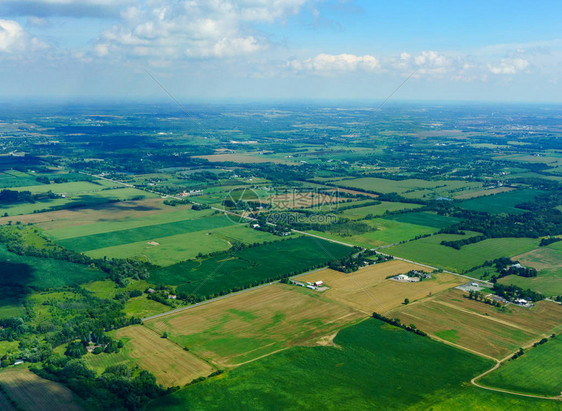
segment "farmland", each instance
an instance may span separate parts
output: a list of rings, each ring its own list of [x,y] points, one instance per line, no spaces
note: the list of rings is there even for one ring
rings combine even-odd
[[[508,213],[523,213],[526,211],[515,207],[516,205],[528,202],[537,196],[544,193],[539,190],[525,189],[501,193],[493,195],[480,197],[464,201],[460,204],[464,208],[470,210],[488,212],[493,214]]]
[[[224,299],[145,322],[146,326],[160,334],[167,331],[169,339],[219,367],[232,367],[296,345],[312,345],[322,337],[330,335],[342,327],[367,316],[341,303],[331,301],[312,291],[288,285],[278,284],[253,290]]]
[[[83,409],[80,399],[73,394],[69,389],[62,385],[39,377],[24,367],[20,367],[3,370],[0,374],[0,385],[7,395],[11,399],[22,409],[27,410],[36,410],[57,411],[62,409],[71,411]]]
[[[562,327],[559,321],[562,311],[562,306],[549,302],[539,302],[533,309],[528,309],[510,305],[505,312],[500,311],[485,304],[467,299],[460,290],[452,290],[433,298],[415,304],[404,306],[389,313],[392,318],[398,317],[404,323],[409,324],[413,323],[419,328],[430,334],[455,344],[495,358],[500,359],[541,335],[559,331]]]
[[[393,202],[381,202],[381,204],[362,207],[356,208],[345,209],[342,213],[343,216],[352,219],[357,219],[364,218],[370,214],[374,216],[382,216],[386,212],[392,212],[402,210],[414,209],[422,206],[416,204]]]
[[[273,242],[225,254],[220,254],[196,260],[190,260],[156,270],[151,274],[151,282],[177,286],[177,291],[203,296],[213,295],[249,285],[294,274],[325,265],[330,261],[349,255],[352,251],[349,247],[309,237],[301,237],[295,239]]]
[[[223,409],[234,403],[245,409],[269,409],[273,408],[292,409],[404,409],[415,406],[425,398],[433,394],[446,398],[453,397],[468,389],[461,384],[491,366],[491,362],[468,353],[384,324],[371,319],[340,331],[333,341],[336,346],[290,349],[237,368],[221,378],[212,379],[179,391],[164,399],[150,404],[151,409]],[[430,373],[433,378],[425,378]]]
[[[465,236],[454,234],[440,234],[387,248],[385,252],[392,255],[462,273],[487,261],[506,256],[511,257],[535,249],[538,245],[538,239],[522,238],[494,238],[463,246],[460,250],[441,245],[441,241],[452,241],[469,237],[477,234],[467,232]]]
[[[307,281],[311,282],[322,280],[330,289],[321,294],[335,301],[341,302],[368,314],[374,312],[385,313],[401,305],[406,297],[413,301],[421,299],[444,290],[461,284],[465,282],[457,277],[449,274],[443,273],[435,275],[433,279],[409,283],[393,281],[385,278],[392,275],[404,274],[411,270],[428,270],[423,267],[397,260],[370,266],[353,273],[347,274],[329,269],[306,275],[298,278],[299,281]]]
[[[108,354],[104,353],[96,355],[90,354],[85,357],[86,363],[100,374],[108,367],[120,364],[126,364],[130,366],[138,366],[153,373],[159,383],[166,387],[184,385],[199,377],[206,376],[213,372],[214,368],[204,361],[170,341],[163,338],[145,327],[139,325],[120,329],[113,332],[111,336],[126,341],[124,348],[118,353]]]
[[[506,362],[498,369],[482,378],[479,382],[487,386],[495,387],[505,389],[512,391],[547,396],[558,396],[562,391],[562,382],[559,377],[562,373],[562,342],[560,338],[552,338],[545,344],[540,345],[535,348],[528,349],[524,356],[515,360]]]

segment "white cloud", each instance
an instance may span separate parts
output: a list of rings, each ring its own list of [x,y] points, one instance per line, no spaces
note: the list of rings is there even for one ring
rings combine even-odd
[[[496,74],[515,74],[524,70],[529,67],[529,63],[526,59],[520,58],[516,58],[512,59],[502,59],[500,63],[496,64],[488,64],[488,68],[491,73]]]
[[[352,54],[341,54],[337,55],[327,54],[320,54],[314,57],[302,60],[293,59],[286,64],[286,67],[296,72],[306,72],[321,75],[330,75],[345,72],[352,72],[360,70],[365,71],[373,71],[380,67],[379,61],[374,57],[370,55],[357,56]]]
[[[0,2],[0,14],[8,16],[27,16],[44,17],[55,16],[78,17],[114,17],[118,16],[121,9],[126,6],[133,4],[136,0],[4,0]]]
[[[6,20],[0,19],[0,53],[7,53],[11,54],[24,52],[29,50],[34,51],[47,48],[46,44],[31,36],[26,32],[18,22],[10,20]]]
[[[307,0],[181,0],[173,3],[165,0],[147,0],[146,2],[126,9],[121,13],[122,22],[103,33],[96,46],[97,55],[106,54],[144,56],[159,58],[176,59],[184,57],[195,58],[224,57],[249,54],[269,47],[269,40],[253,28],[255,23],[272,23],[297,13]]]

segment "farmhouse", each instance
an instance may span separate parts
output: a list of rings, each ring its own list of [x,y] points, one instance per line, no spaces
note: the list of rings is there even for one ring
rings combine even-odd
[[[306,288],[314,290],[316,290],[316,287],[314,285],[308,284],[306,287]]]
[[[396,276],[395,275],[394,279],[399,280],[406,281],[404,280],[409,280],[409,277],[407,275],[401,274]]]
[[[323,285],[323,281],[319,280],[321,281],[317,281],[313,283],[314,286],[319,287]]]
[[[169,296],[168,294],[168,299],[176,300],[177,298],[177,296],[175,295],[170,294]]]

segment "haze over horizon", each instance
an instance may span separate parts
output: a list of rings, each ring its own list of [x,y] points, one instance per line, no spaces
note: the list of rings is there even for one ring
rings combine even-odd
[[[562,64],[562,37],[559,30],[562,5],[558,2],[509,1],[457,3],[438,1],[417,2],[413,1],[373,2],[362,0],[194,0],[188,1],[138,0],[0,0],[0,94],[2,98],[107,99],[168,99],[158,82],[181,101],[246,100],[351,100],[380,100],[391,94],[408,76],[413,76],[392,98],[398,100],[509,101],[562,103],[560,68]]]

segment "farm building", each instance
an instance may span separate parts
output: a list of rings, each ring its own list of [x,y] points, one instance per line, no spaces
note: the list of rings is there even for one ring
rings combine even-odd
[[[323,285],[323,281],[320,280],[315,282],[314,281],[313,285],[319,287]]]

